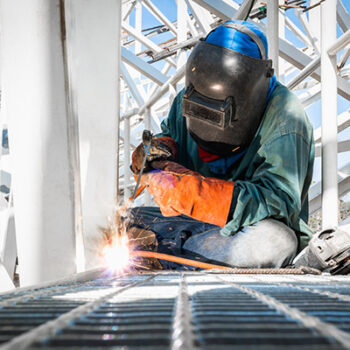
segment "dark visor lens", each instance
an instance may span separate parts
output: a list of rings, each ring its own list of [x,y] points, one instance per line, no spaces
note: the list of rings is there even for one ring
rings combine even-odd
[[[221,101],[207,98],[194,91],[189,94],[184,93],[183,102],[183,115],[186,117],[199,119],[207,124],[214,125],[224,130],[228,125],[231,119],[232,109],[232,104],[230,98],[225,101]]]

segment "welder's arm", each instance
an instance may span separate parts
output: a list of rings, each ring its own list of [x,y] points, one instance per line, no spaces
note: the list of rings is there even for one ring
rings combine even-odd
[[[142,176],[142,183],[147,186],[148,191],[154,196],[154,200],[160,207],[161,211],[164,216],[174,216],[183,214],[198,220],[223,227],[226,224],[230,208],[233,193],[234,185],[233,181],[227,181],[214,178],[210,178],[204,177],[198,173],[190,170],[174,162],[166,161],[160,161],[158,162],[152,162],[152,167],[157,169],[147,173]]]
[[[151,143],[150,148],[148,152],[146,166],[146,171],[150,169],[150,163],[155,160],[170,160],[174,161],[177,157],[177,149],[175,141],[170,137],[162,136],[164,137],[153,137]],[[134,151],[132,155],[132,163],[131,168],[134,174],[139,174],[145,154],[145,148],[142,142]]]
[[[239,180],[235,181],[235,186],[230,214],[228,223],[225,228],[221,230],[222,234],[227,235],[231,235],[238,231],[241,227],[251,225],[269,217],[281,220],[290,226],[295,225],[299,220],[301,209],[307,198],[308,188],[311,181],[311,173],[307,169],[312,169],[313,163],[313,157],[308,156],[314,153],[314,146],[312,141],[306,142],[304,137],[291,133],[280,137],[262,147],[257,158],[261,160],[254,173],[249,179]],[[307,212],[302,218],[306,224],[307,221]],[[301,221],[300,224],[304,225]]]

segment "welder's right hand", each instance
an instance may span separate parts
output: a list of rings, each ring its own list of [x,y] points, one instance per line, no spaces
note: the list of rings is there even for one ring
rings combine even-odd
[[[170,137],[156,137],[152,138],[150,147],[148,152],[147,159],[145,167],[145,171],[150,170],[151,168],[151,162],[155,160],[168,160],[175,161],[177,157],[177,149],[175,141]],[[132,155],[132,163],[131,168],[134,174],[138,174],[140,172],[145,154],[145,147],[142,142],[134,151]]]

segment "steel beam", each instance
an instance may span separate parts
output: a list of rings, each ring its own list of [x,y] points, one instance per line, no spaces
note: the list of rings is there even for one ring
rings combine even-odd
[[[350,43],[350,29],[349,29],[332,44],[328,50],[328,54],[331,55],[336,55],[338,51],[339,51],[344,48],[344,47]]]
[[[321,89],[322,111],[322,228],[324,229],[338,225],[338,200],[337,171],[338,167],[337,158],[337,84],[336,57],[328,55],[328,48],[336,41],[336,0],[329,0],[321,4]]]
[[[180,44],[185,41],[187,40],[187,29],[186,16],[184,16],[184,13],[187,12],[187,6],[185,2],[185,0],[177,0],[177,43]],[[178,69],[186,63],[186,53],[183,49],[179,49],[177,53],[177,69]]]
[[[168,79],[166,83],[162,85],[158,91],[153,95],[151,97],[139,110],[138,112],[139,114],[143,114],[147,108],[151,106],[161,97],[169,90],[170,86],[177,83],[178,81],[184,77],[185,73],[185,65],[183,65],[173,76]]]
[[[309,213],[310,215],[317,211],[317,210],[321,209],[322,203],[322,187],[321,182],[317,182],[316,184],[312,185],[309,191]],[[348,164],[343,167],[339,169],[338,173],[344,174],[341,178],[338,174],[337,179],[337,185],[339,198],[340,198],[350,192],[350,164]]]
[[[310,41],[312,46],[316,53],[318,55],[320,51],[319,47],[320,43],[320,20],[315,13],[315,12],[319,11],[319,6],[316,7],[310,10],[312,12],[309,16],[309,21],[305,13],[300,9],[296,9],[296,14],[307,36]],[[311,0],[310,4],[314,2]],[[312,25],[311,27],[310,23],[311,21]],[[319,13],[319,18],[320,16],[320,11]]]
[[[191,11],[192,14],[196,20],[201,32],[204,34],[208,33],[211,29],[210,23],[213,21],[209,12],[202,7],[200,6],[192,0],[186,0],[186,2]]]
[[[344,49],[343,53],[342,53],[338,63],[338,69],[342,69],[345,65],[347,61],[350,56],[350,47],[348,47]]]
[[[316,53],[320,53],[321,37],[321,6],[316,6],[308,11],[308,21],[306,20],[306,16],[302,15],[301,10],[296,10],[297,15],[307,35],[311,42],[313,47],[316,49]],[[314,5],[319,4],[319,0],[310,0],[310,6]]]
[[[77,211],[81,204],[77,197],[75,182],[79,180],[79,165],[76,161],[77,144],[74,117],[71,113],[70,100],[64,42],[65,25],[63,0],[35,0],[27,3],[17,0],[3,0],[1,4],[1,40],[3,52],[2,59],[2,88],[4,108],[9,124],[9,137],[11,153],[14,202],[19,260],[21,264],[21,284],[26,285],[59,278],[76,272]]]
[[[144,104],[144,101],[142,96],[139,90],[131,76],[131,74],[129,73],[127,68],[125,64],[123,63],[122,62],[120,68],[123,77],[128,86],[131,93],[135,99],[136,102],[138,106],[140,106]]]
[[[308,36],[304,34],[302,30],[299,29],[297,25],[296,26],[290,18],[289,20],[289,17],[285,15],[284,17],[286,26],[303,42],[304,42],[306,46],[313,46],[313,44]]]
[[[157,45],[152,41],[145,36],[138,32],[135,28],[131,27],[128,23],[124,22],[123,21],[122,26],[122,27],[129,35],[133,36],[136,40],[135,44],[137,43],[139,46],[142,42],[142,44],[150,49],[155,51],[157,53],[162,51],[163,49]],[[170,58],[166,58],[166,61],[170,63],[172,66],[176,66],[175,62]],[[134,53],[136,54],[140,51],[138,51]]]
[[[160,72],[160,71],[149,64],[145,62],[145,61],[138,57],[129,50],[124,47],[121,47],[121,54],[122,60],[134,68],[157,84],[160,85],[164,84],[167,80],[169,78]]]
[[[337,20],[340,27],[344,33],[348,30],[350,29],[350,16],[346,10],[341,0],[339,0],[337,3]],[[346,1],[348,0],[344,0]]]
[[[338,141],[338,154],[350,151],[350,140],[345,140],[343,141]],[[315,157],[320,157],[321,155],[322,146],[321,144],[317,144],[315,148]]]
[[[88,2],[84,0],[66,0],[70,26],[67,31],[69,50],[73,75],[72,83],[74,87],[76,102],[76,112],[79,118],[80,150],[80,158],[82,173],[82,189],[84,233],[87,243],[99,238],[99,227],[106,225],[107,217],[112,215],[115,206],[116,196],[116,180],[117,124],[117,116],[119,112],[118,96],[119,92],[119,76],[120,36],[121,20],[120,15],[121,1],[111,0],[92,0]],[[98,252],[88,246],[86,251],[88,267],[92,267],[98,256]]]
[[[348,109],[348,110],[344,112],[337,116],[336,121],[337,119],[337,129],[338,133],[339,133],[349,127],[350,127],[350,109]],[[315,143],[317,143],[321,142],[321,126],[314,131],[314,137]]]
[[[159,21],[167,26],[171,32],[176,35],[177,31],[175,26],[169,20],[150,0],[142,0],[142,1],[144,5]]]
[[[237,5],[235,10],[234,6],[234,2],[229,3],[224,1],[225,0],[192,0],[196,3],[217,16],[222,19],[224,20],[228,20],[232,19],[235,15],[237,11],[238,5]]]
[[[280,52],[280,56],[293,65],[299,69],[302,69],[309,64],[313,60],[309,56],[296,48],[291,44],[285,40],[280,39],[279,46]],[[338,76],[337,78],[338,92],[340,95],[350,101],[350,84],[343,78]],[[316,69],[314,73],[310,75],[319,82],[321,79],[320,69]]]
[[[312,74],[320,65],[321,61],[321,57],[317,57],[314,59],[306,66],[294,77],[288,82],[286,86],[290,89],[294,89],[298,84]]]

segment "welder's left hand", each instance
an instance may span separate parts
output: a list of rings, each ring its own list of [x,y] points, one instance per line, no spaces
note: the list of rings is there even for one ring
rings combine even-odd
[[[232,181],[227,181],[219,179],[204,177],[198,173],[190,170],[174,162],[168,161],[154,161],[151,166],[156,169],[142,176],[141,182],[146,185],[148,190],[154,197],[155,202],[159,205],[161,211],[164,216],[174,216],[183,214],[198,220],[223,227],[226,224],[232,199],[234,184]]]

